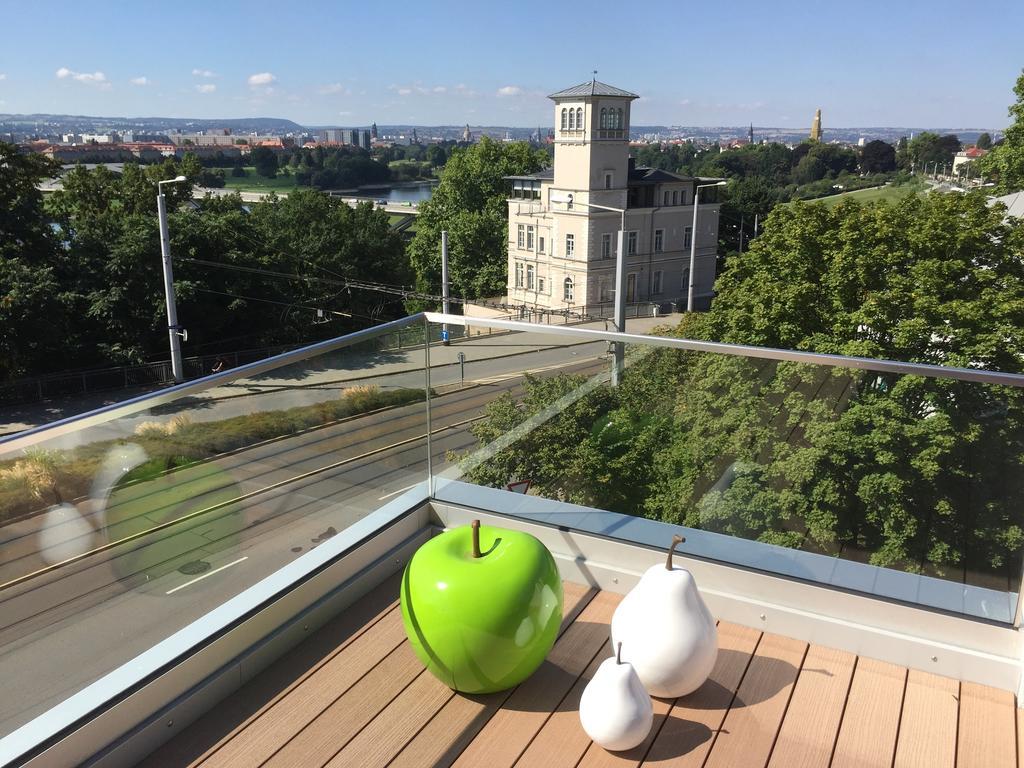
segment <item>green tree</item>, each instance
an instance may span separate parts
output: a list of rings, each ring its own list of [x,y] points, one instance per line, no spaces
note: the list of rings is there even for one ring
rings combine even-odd
[[[59,165],[38,154],[23,153],[13,144],[0,142],[0,328],[0,379],[17,378],[47,365],[47,359],[61,344],[68,328],[66,307],[60,298],[54,267],[61,253],[58,237],[50,227],[43,208],[43,198],[37,187],[40,181],[55,177],[60,169]]]
[[[1003,141],[996,146],[985,156],[977,161],[981,172],[986,176],[997,180],[997,191],[1003,194],[1024,189],[1024,71],[1015,83],[1014,92],[1018,100],[1008,108],[1012,123],[1006,130]]]
[[[271,178],[275,177],[278,169],[278,162],[277,155],[270,149],[266,147],[256,147],[250,153],[250,160],[255,168],[257,174],[266,178]]]
[[[979,136],[976,142],[976,148],[987,150],[992,148],[992,140],[991,135],[987,132],[982,132]]]
[[[896,168],[896,151],[894,147],[886,142],[879,140],[873,140],[865,144],[860,153],[860,167],[863,172],[871,174],[893,172]]]
[[[442,229],[449,232],[451,294],[471,298],[490,296],[504,292],[507,276],[507,221],[508,213],[506,176],[533,173],[543,168],[549,161],[545,152],[533,149],[526,143],[497,143],[485,137],[476,144],[453,152],[442,172],[441,179],[430,200],[421,204],[416,233],[408,249],[419,289],[433,293],[440,293],[440,242]]]

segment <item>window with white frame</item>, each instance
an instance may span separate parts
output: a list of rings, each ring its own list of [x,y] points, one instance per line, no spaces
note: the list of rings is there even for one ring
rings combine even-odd
[[[601,257],[604,259],[610,259],[612,256],[612,235],[609,233],[602,234],[601,251]]]
[[[526,287],[529,291],[534,289],[535,272],[533,265],[527,265],[526,270]]]
[[[545,278],[539,275],[538,280],[538,292],[545,293]]]
[[[577,130],[584,130],[584,113],[582,107],[576,109],[576,120]]]
[[[545,236],[538,236],[538,252],[543,254],[545,251]]]
[[[566,277],[563,284],[563,300],[569,302],[574,301],[574,282],[572,277]]]
[[[569,258],[574,256],[574,245],[575,243],[574,234],[566,234],[565,243],[565,257]]]
[[[526,249],[532,252],[534,245],[534,225],[527,225],[526,230]]]
[[[664,229],[656,229],[654,235],[654,252],[662,252],[664,243]]]
[[[627,250],[626,248],[627,255],[636,255],[638,247],[638,231],[631,231],[627,233]]]
[[[523,288],[523,264],[517,261],[515,264],[515,281],[514,283],[516,288]]]
[[[568,114],[568,128],[570,131],[575,130],[576,126],[576,113],[575,109],[570,108]]]
[[[653,274],[652,295],[660,295],[663,290],[663,271],[657,269]]]
[[[561,130],[563,131],[567,130],[568,110],[564,107],[561,111]]]
[[[517,241],[517,247],[520,249],[524,249],[525,245],[525,225],[519,224],[517,228],[517,232],[518,236]]]
[[[692,241],[692,227],[686,227],[684,231],[684,239],[683,248],[690,248]]]

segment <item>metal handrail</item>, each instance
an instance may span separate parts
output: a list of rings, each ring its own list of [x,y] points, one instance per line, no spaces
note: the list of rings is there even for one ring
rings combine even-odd
[[[736,356],[883,372],[967,381],[978,383],[1024,388],[1024,374],[987,370],[820,353],[661,336],[652,336],[557,325],[540,325],[517,321],[426,312],[425,316],[430,323],[482,327],[506,330],[561,335],[582,339],[620,342]]]
[[[154,394],[146,394],[26,430],[0,440],[0,450],[5,451],[27,448],[49,439],[177,400],[182,397],[245,378],[250,378],[295,363],[356,344],[421,322],[424,314],[420,313],[290,351],[265,359],[163,389]]]

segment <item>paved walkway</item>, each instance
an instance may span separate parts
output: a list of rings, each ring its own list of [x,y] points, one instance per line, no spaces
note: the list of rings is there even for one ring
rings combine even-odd
[[[337,385],[351,386],[364,372],[367,380],[389,379],[392,386],[422,386],[424,355],[422,346],[370,355],[353,354],[347,360],[331,361],[330,367],[319,371],[304,366],[293,375],[266,374],[255,379],[246,379],[211,388],[200,395],[187,397],[189,403],[236,400],[250,396],[316,389],[324,390],[324,398],[336,396]],[[433,345],[430,352],[432,370],[441,369],[442,375],[432,382],[434,388],[460,380],[456,369],[460,350],[466,355],[467,370],[474,365],[479,369],[482,362],[537,352],[565,344],[565,337],[543,336],[545,325],[537,324],[537,338],[516,343],[514,335],[476,336],[454,342],[448,347]],[[0,437],[132,398],[160,388],[136,388],[98,393],[66,400],[41,402],[0,409]],[[683,315],[673,315],[628,319],[626,325],[627,332],[646,334],[656,327],[676,325]],[[251,403],[239,402],[217,410],[226,416],[256,408]],[[605,329],[605,320],[599,320],[574,327]],[[517,362],[512,367],[530,368],[529,364]]]

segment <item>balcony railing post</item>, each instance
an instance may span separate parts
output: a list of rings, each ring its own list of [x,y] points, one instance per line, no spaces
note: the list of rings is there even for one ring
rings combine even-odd
[[[426,426],[427,470],[427,482],[428,496],[432,497],[434,493],[434,475],[432,467],[432,429],[431,396],[430,357],[429,349],[430,343],[430,329],[429,322],[424,316],[424,352],[425,386]]]

